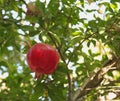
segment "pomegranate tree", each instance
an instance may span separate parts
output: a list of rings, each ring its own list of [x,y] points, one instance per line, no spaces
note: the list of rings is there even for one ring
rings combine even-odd
[[[56,49],[53,47],[47,44],[42,43],[38,43],[34,45],[30,48],[30,49],[27,54],[27,61],[28,65],[31,70],[32,71],[36,73],[36,77],[37,77],[43,74],[49,74],[53,73],[56,69],[57,65],[59,61],[59,55]]]

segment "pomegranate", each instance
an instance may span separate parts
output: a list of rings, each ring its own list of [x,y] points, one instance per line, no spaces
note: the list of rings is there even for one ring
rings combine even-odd
[[[40,11],[32,2],[30,2],[27,7],[27,12],[25,13],[29,16],[36,16],[36,17],[40,15],[41,12]]]
[[[47,44],[42,43],[38,43],[34,45],[30,48],[30,49],[27,54],[27,61],[29,68],[30,66],[31,71],[35,72],[36,73],[36,77],[38,77],[42,74],[49,74],[53,73],[56,69],[57,65],[59,61],[59,55],[55,48]]]

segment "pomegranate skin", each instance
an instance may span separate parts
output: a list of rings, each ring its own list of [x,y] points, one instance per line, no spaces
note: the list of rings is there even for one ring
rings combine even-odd
[[[26,15],[30,16],[34,16],[38,17],[40,14],[41,13],[39,9],[31,2],[29,3],[28,3]]]
[[[31,71],[32,71],[39,74],[50,74],[54,72],[56,70],[58,62],[59,62],[59,55],[55,48],[47,44],[42,43],[38,43],[34,45],[30,48],[30,49],[27,54],[27,61],[29,68],[30,66]]]

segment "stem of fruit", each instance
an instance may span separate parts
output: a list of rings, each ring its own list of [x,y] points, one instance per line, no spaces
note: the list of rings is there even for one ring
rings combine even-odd
[[[29,49],[30,47],[31,49],[31,45],[29,41],[26,42],[26,43]]]
[[[59,53],[62,60],[66,66],[67,70],[68,69],[68,65],[65,60],[63,55],[59,47],[56,42],[52,36],[52,33],[48,31],[47,32],[47,33],[50,38],[54,44],[56,48],[57,48]],[[70,75],[69,70],[67,71],[68,83],[69,84],[68,89],[69,93],[68,94],[68,101],[72,101],[72,94],[73,96],[72,91],[72,79]]]
[[[28,48],[31,48],[31,40],[29,34],[27,34],[26,45],[27,43]]]

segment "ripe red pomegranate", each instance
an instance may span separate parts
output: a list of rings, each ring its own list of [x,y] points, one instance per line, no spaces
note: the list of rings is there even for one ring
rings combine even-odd
[[[42,74],[50,74],[54,72],[56,68],[59,61],[59,55],[55,48],[47,44],[40,43],[36,43],[38,44],[33,45],[30,49],[27,54],[27,62],[31,70],[32,71],[36,73],[36,76],[40,76]]]

